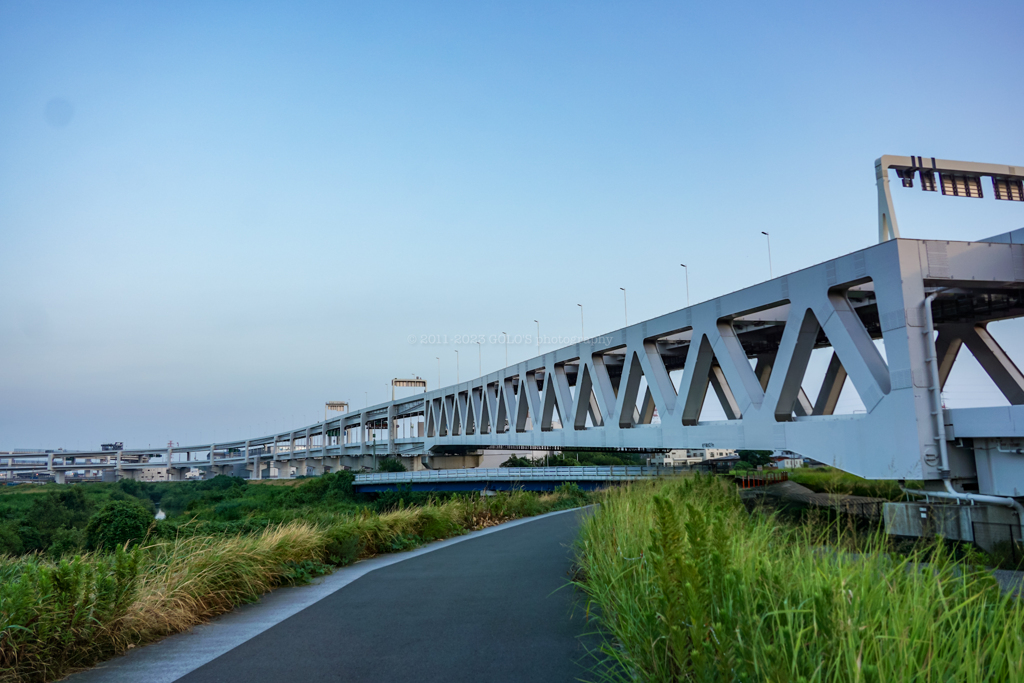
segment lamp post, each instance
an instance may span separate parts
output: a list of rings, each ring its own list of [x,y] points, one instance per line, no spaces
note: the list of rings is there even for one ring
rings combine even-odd
[[[440,389],[441,385],[441,380],[440,363],[440,359],[439,357],[435,357],[438,363],[438,389]]]
[[[581,319],[581,343],[585,339],[584,322],[583,312],[583,308],[582,304],[577,304],[580,309]]]
[[[538,355],[539,357],[541,353],[540,348],[540,332],[539,321],[535,319],[534,322],[536,323],[537,327],[537,341]]]
[[[456,348],[454,351],[456,355],[457,365],[457,385],[460,381],[459,374],[459,352]]]
[[[766,236],[767,244],[768,257],[769,263],[770,279],[773,279],[772,264],[771,259],[770,240],[770,236],[768,232],[762,231],[760,233]]]
[[[479,373],[482,378],[482,346],[480,341],[477,341],[478,349]]]
[[[684,264],[680,264],[684,269],[686,285],[687,308],[690,306],[690,302],[688,282],[688,267]]]
[[[625,324],[628,328],[628,311],[627,300],[626,289],[622,287],[618,288],[623,291],[624,303],[624,314]]]
[[[508,367],[508,336],[507,332],[502,332],[503,335],[505,340],[505,349],[506,367]]]

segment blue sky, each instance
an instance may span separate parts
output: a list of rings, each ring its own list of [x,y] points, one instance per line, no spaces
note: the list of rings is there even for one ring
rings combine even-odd
[[[343,4],[0,2],[0,447],[91,448],[113,439],[135,446],[231,439],[312,422],[328,399],[381,402],[390,378],[416,373],[436,383],[438,360],[445,385],[455,380],[455,348],[461,351],[461,378],[477,373],[476,347],[409,344],[410,335],[533,334],[537,318],[544,335],[577,335],[582,302],[588,336],[622,326],[621,287],[628,288],[630,319],[636,322],[686,305],[680,262],[688,262],[694,303],[767,278],[763,229],[771,232],[776,275],[870,245],[878,239],[872,161],[884,152],[1024,165],[1019,68],[1023,56],[1024,6],[1020,2],[962,3],[381,3]],[[945,198],[896,188],[897,213],[904,236],[971,240],[1024,226],[1024,207],[1016,203]],[[503,345],[481,348],[484,373],[504,365]],[[534,345],[510,346],[510,362],[533,356]]]

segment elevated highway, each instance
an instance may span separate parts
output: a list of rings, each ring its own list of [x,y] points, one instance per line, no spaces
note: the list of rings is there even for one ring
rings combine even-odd
[[[924,480],[931,498],[998,507],[1019,522],[1024,494],[1024,376],[990,332],[990,324],[1024,315],[1024,229],[973,242],[899,238],[888,182],[890,168],[909,186],[918,175],[924,188],[979,197],[981,178],[990,175],[998,199],[1020,199],[1024,168],[884,156],[876,162],[881,243],[706,301],[560,348],[464,382],[362,409],[298,429],[223,443],[116,452],[50,454],[28,467],[18,454],[0,455],[0,472],[46,471],[63,480],[62,473],[80,469],[107,470],[117,477],[135,477],[148,468],[166,468],[169,478],[179,478],[189,469],[261,477],[319,474],[340,469],[372,469],[380,457],[400,457],[412,471],[475,467],[483,449],[599,449],[651,453],[683,448],[789,449],[869,479]],[[941,390],[966,347],[1005,397],[1008,405],[952,410],[943,407]],[[812,384],[807,377],[810,357],[817,352],[829,355],[825,376]],[[863,404],[862,412],[836,414],[844,386]],[[720,404],[726,419],[709,420],[702,414],[709,395]]]

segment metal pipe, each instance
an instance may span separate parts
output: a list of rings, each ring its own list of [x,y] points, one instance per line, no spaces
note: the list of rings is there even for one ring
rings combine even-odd
[[[941,400],[941,384],[938,371],[937,354],[934,337],[934,326],[931,305],[939,292],[935,291],[925,297],[924,306],[925,325],[923,331],[926,341],[926,363],[928,367],[930,376],[929,389],[932,405],[932,414],[935,431],[935,439],[939,453],[940,461],[940,476],[945,483],[948,491],[954,491],[949,483],[950,473]]]
[[[904,493],[915,495],[945,499],[962,500],[977,503],[984,503],[1013,508],[1018,514],[1020,519],[1024,521],[1024,506],[1013,498],[1008,497],[966,493],[955,491],[931,491],[900,488]],[[1024,532],[1024,524],[1021,531]]]
[[[934,324],[931,306],[939,291],[935,291],[925,297],[924,308],[926,345],[927,355],[926,360],[930,373],[930,383],[929,390],[932,400],[932,411],[935,427],[935,438],[938,444],[940,460],[940,475],[946,490],[941,492],[916,491],[903,488],[901,490],[908,494],[929,496],[942,499],[963,500],[975,503],[984,503],[1013,508],[1017,512],[1019,526],[1024,540],[1024,505],[1010,497],[966,493],[955,490],[952,485],[945,434],[945,428],[942,409],[937,357],[934,334]]]

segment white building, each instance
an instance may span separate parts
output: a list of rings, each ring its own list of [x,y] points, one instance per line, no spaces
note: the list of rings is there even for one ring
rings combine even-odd
[[[702,448],[700,449],[677,449],[653,456],[649,459],[652,465],[673,466],[693,466],[709,460],[713,460],[737,454],[735,449]]]

